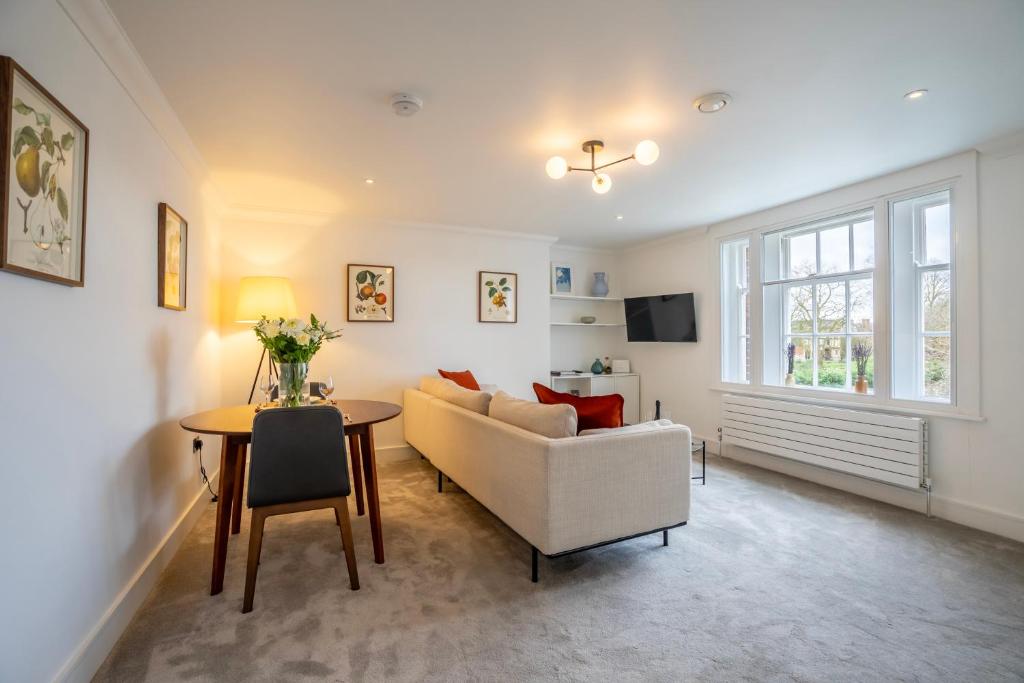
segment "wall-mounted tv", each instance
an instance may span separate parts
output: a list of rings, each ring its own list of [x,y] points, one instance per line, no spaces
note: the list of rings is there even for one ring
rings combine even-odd
[[[627,330],[627,341],[632,342],[697,342],[697,335],[693,293],[676,294],[629,298],[625,298],[625,314]]]

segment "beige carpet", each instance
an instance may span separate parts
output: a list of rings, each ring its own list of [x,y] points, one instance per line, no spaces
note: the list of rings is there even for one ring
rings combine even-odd
[[[541,583],[529,582],[529,546],[453,484],[437,495],[435,471],[425,461],[407,461],[381,467],[387,565],[373,565],[366,518],[353,518],[362,590],[349,592],[337,529],[329,510],[269,520],[253,613],[241,615],[247,528],[231,540],[224,593],[208,596],[213,520],[212,504],[96,677],[100,681],[505,681],[538,680],[580,681],[777,680],[822,681],[991,681],[1024,679],[1024,545],[781,475],[714,458],[706,488],[695,484],[690,525],[671,532],[671,546],[663,549],[660,536],[647,537],[566,558],[541,561]]]

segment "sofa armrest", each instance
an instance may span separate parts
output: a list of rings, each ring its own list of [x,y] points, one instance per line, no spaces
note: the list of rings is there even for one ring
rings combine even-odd
[[[549,535],[543,552],[551,554],[680,524],[689,516],[691,459],[690,454],[691,430],[683,425],[670,425],[642,432],[619,434],[614,432],[551,442],[548,464],[548,499]]]

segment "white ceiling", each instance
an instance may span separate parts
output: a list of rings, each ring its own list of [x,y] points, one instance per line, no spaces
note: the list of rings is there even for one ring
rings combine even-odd
[[[319,0],[106,0],[194,139],[226,201],[239,207],[302,211],[551,234],[575,245],[614,246],[726,219],[951,153],[1024,127],[1024,3],[1019,0],[782,1],[632,2],[572,0],[350,2]],[[596,137],[606,141],[606,159],[627,155],[645,137],[658,141],[662,157],[651,167],[626,163],[611,170],[614,184],[608,195],[595,195],[583,173],[552,182],[544,173],[545,160],[556,153],[582,165],[581,141]],[[720,115],[701,115],[690,107],[694,97],[720,88],[735,99]],[[388,98],[397,90],[413,91],[425,100],[424,110],[410,119],[393,115]],[[914,88],[929,88],[928,97],[911,103],[901,96]]]

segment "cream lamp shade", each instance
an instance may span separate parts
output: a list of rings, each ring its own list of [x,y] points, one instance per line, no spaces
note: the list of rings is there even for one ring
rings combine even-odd
[[[282,318],[289,319],[297,316],[296,304],[290,281],[285,277],[254,276],[252,277],[243,277],[240,282],[235,318],[237,323],[254,323],[259,321],[262,315],[271,319]]]

